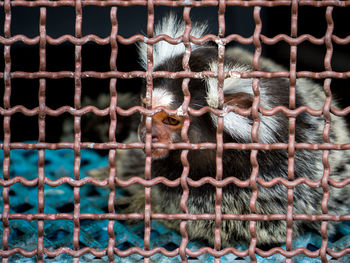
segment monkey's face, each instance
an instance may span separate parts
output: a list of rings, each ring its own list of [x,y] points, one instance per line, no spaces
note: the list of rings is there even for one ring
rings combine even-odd
[[[173,143],[181,141],[181,130],[184,122],[183,117],[179,116],[170,115],[162,111],[152,116],[152,143]],[[163,107],[169,108],[173,98],[172,94],[156,88],[153,92],[152,101],[152,108]],[[161,148],[152,148],[152,155],[151,155],[153,159],[163,159],[167,157],[169,153],[169,149]],[[142,142],[146,143],[146,134],[145,119],[146,119],[143,115],[141,122],[138,128],[138,132],[139,138]],[[143,98],[142,101],[143,106],[145,105],[145,101]]]

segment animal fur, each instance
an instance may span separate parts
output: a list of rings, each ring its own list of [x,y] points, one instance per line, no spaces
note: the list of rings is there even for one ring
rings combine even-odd
[[[288,178],[288,150],[274,150],[268,151],[260,150],[257,157],[259,165],[259,177],[266,181],[277,177]],[[259,185],[256,207],[259,214],[286,214],[287,206],[287,187],[277,183],[274,187],[266,188]],[[260,78],[259,87],[261,95],[260,105],[269,109],[282,105],[288,107],[289,101],[289,80],[284,78],[270,79]],[[281,142],[288,143],[288,118],[282,112],[270,117],[260,114],[259,141],[267,144]],[[164,41],[154,45],[154,70],[177,72],[182,70],[182,59],[184,52],[184,44],[172,45]],[[322,151],[304,150],[295,150],[294,178],[305,177],[315,181],[321,179],[323,174]],[[218,107],[217,80],[213,78],[193,79],[188,83],[191,96],[190,107],[198,109],[204,106]],[[293,213],[313,215],[321,214],[322,187],[312,188],[304,184],[299,184],[294,190]],[[232,183],[223,187],[222,214],[251,214],[249,204],[252,192],[250,188],[241,188]],[[224,117],[224,142],[248,143],[252,142],[251,135],[252,119],[230,111]],[[181,213],[180,200],[183,191],[181,187],[171,188],[162,184],[152,187],[152,204],[154,211],[168,214]],[[325,121],[323,117],[314,117],[307,113],[301,113],[296,119],[295,139],[297,143],[305,142],[315,144],[323,143],[322,135]],[[251,175],[250,151],[232,150],[225,150],[223,154],[223,178],[233,176],[243,180],[249,179]],[[215,213],[216,188],[208,184],[198,188],[190,187],[187,203],[189,214]],[[190,143],[216,142],[216,133],[217,117],[210,112],[200,117],[190,116],[191,123],[188,133]],[[188,158],[190,166],[189,177],[196,180],[206,176],[216,177],[215,150],[189,151]],[[296,107],[307,105],[314,109],[322,109],[325,99],[322,87],[307,79],[297,79]],[[258,245],[280,244],[286,242],[286,221],[258,221],[256,225]],[[249,229],[249,221],[223,220],[221,226],[221,239],[223,247],[239,243],[249,243],[251,236]],[[189,65],[192,71],[217,70],[217,48],[208,45],[200,46],[193,45]],[[180,158],[181,150],[174,150],[164,159],[152,160],[152,177],[163,176],[173,180],[181,176],[183,168]],[[225,71],[232,71],[248,72],[253,70],[251,54],[239,48],[227,48],[225,55]],[[180,108],[183,102],[182,79],[159,79],[154,79],[154,90],[160,90],[171,95],[171,99],[167,102],[172,109]],[[350,175],[350,151],[332,151],[329,158],[331,169],[331,178],[338,181],[342,180]],[[343,215],[348,213],[349,201],[349,187],[341,188],[330,187],[331,192],[328,207],[329,215]],[[187,231],[191,239],[202,239],[214,244],[214,221],[206,220],[190,220],[187,224]],[[165,33],[173,37],[178,37],[183,33],[184,23],[179,21],[174,15],[170,15],[157,25],[155,35]],[[350,137],[343,119],[332,114],[331,142],[335,144],[349,143]],[[231,94],[242,92],[252,95],[252,79],[241,79],[236,77],[224,80],[224,94]],[[307,230],[320,231],[320,222],[302,221],[293,221],[293,233],[295,238]],[[137,204],[132,205],[135,200],[131,199],[128,212],[143,212],[143,191],[137,191]],[[260,58],[261,70],[269,72],[284,69],[266,58]],[[206,33],[206,25],[196,23],[192,31],[197,38]],[[145,69],[147,64],[146,45],[141,43],[139,50],[142,63]],[[333,234],[335,230],[333,222],[328,223],[328,235]],[[179,221],[167,221],[174,229],[179,229]],[[124,166],[132,167],[127,160],[121,164],[121,172]],[[138,165],[145,163],[140,159]],[[134,155],[131,150],[129,156]]]

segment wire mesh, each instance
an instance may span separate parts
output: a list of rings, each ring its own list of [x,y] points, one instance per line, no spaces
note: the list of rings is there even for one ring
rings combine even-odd
[[[90,253],[98,257],[108,256],[109,262],[115,262],[115,256],[124,257],[135,253],[141,255],[145,262],[151,262],[150,257],[158,253],[171,257],[179,255],[184,263],[189,258],[208,253],[214,257],[216,262],[220,262],[222,256],[232,253],[240,257],[249,257],[252,262],[257,262],[257,256],[266,257],[279,253],[286,257],[286,262],[292,262],[294,255],[303,254],[311,258],[320,257],[323,262],[328,262],[327,254],[337,259],[350,253],[350,247],[337,251],[328,248],[327,224],[329,220],[340,221],[350,220],[350,215],[337,216],[328,214],[327,202],[331,193],[330,186],[341,188],[350,183],[350,177],[340,182],[329,177],[330,171],[329,153],[333,150],[350,150],[350,144],[332,144],[330,139],[331,115],[346,116],[350,111],[350,107],[341,110],[331,106],[332,96],[330,85],[333,78],[345,79],[350,77],[350,72],[337,72],[332,69],[333,42],[339,45],[350,45],[350,35],[343,38],[334,35],[333,7],[350,7],[350,1],[337,1],[283,0],[269,1],[209,0],[201,1],[133,0],[127,1],[117,0],[103,1],[87,0],[39,1],[5,0],[0,2],[4,10],[4,36],[0,36],[0,42],[4,47],[4,70],[0,74],[4,84],[3,106],[0,110],[3,120],[3,141],[0,146],[3,151],[3,177],[0,181],[2,187],[2,245],[0,251],[2,262],[8,262],[17,252],[25,257],[37,256],[37,262],[43,262],[45,256],[54,257],[67,253],[77,262],[85,254]],[[224,71],[225,44],[236,42],[245,45],[254,44],[253,72],[240,73],[241,78],[253,78],[253,87],[254,98],[251,110],[236,110],[244,116],[251,115],[253,119],[252,138],[253,142],[249,144],[223,143],[223,81],[233,73]],[[182,87],[184,98],[182,110],[185,121],[181,135],[183,143],[168,145],[152,143],[152,116],[155,112],[151,105],[153,78],[183,78]],[[168,36],[154,36],[154,6],[183,7],[183,18],[185,22],[185,32],[180,38],[186,49],[182,62],[183,70],[179,72],[157,72],[153,70],[153,44],[163,40],[174,44],[179,42]],[[173,181],[153,178],[151,174],[151,149],[155,147],[165,147],[182,150],[181,159],[183,170],[181,177]],[[259,78],[288,77],[290,84],[289,108],[279,106],[269,110],[260,107]],[[207,107],[196,110],[189,107],[191,95],[187,86],[191,78],[201,79],[205,77],[214,77],[218,79],[218,88],[220,96],[218,110]],[[261,144],[257,138],[260,122],[259,113],[269,116],[281,112],[289,117],[289,134],[288,143]],[[258,177],[259,169],[257,155],[260,150],[277,150],[288,150],[288,180],[276,177],[267,183]],[[297,149],[322,150],[324,171],[321,181],[314,181],[304,178],[294,179],[294,154]],[[117,106],[117,79],[145,78],[147,87],[146,108],[138,106],[125,110]],[[258,184],[264,187],[270,187],[279,182],[287,188],[287,214],[261,215],[257,211]],[[147,36],[139,34],[126,38],[118,34],[118,23],[117,8],[127,6],[144,6],[147,10]],[[170,215],[152,212],[151,195],[152,187],[161,182],[170,187],[181,186],[183,190],[180,204],[183,213]],[[287,224],[286,249],[276,247],[266,251],[257,247],[256,223],[260,220],[285,220]],[[251,150],[252,175],[248,181],[241,181],[233,176],[223,180],[222,154],[225,149]],[[116,157],[117,149],[129,149],[133,148],[144,149],[146,154],[144,178],[136,177],[123,181],[117,177]],[[242,187],[251,187],[252,193],[249,205],[252,214],[245,215],[223,214],[221,210],[222,188],[230,182]],[[296,78],[311,78],[323,80],[326,99],[322,111],[305,106],[296,109]],[[253,6],[255,27],[253,35],[247,38],[237,34],[225,35],[225,13],[228,6]],[[303,183],[311,187],[321,186],[323,190],[322,215],[299,215],[293,213],[294,188]],[[261,7],[288,6],[291,10],[290,35],[280,34],[270,38],[262,34]],[[46,31],[47,7],[71,6],[75,8],[75,35],[64,35],[57,38],[50,37]],[[129,46],[139,41],[147,43],[147,71],[120,72],[117,67],[118,42]],[[87,6],[110,6],[111,33],[103,39],[97,35],[82,35],[83,8]],[[303,111],[324,117],[323,144],[295,143],[296,117]],[[209,111],[218,116],[218,124],[215,143],[190,144],[187,133],[190,125],[189,115],[199,116]],[[326,7],[327,30],[324,36],[317,38],[308,34],[298,35],[298,10],[300,6]],[[128,116],[139,112],[146,116],[146,142],[121,143],[116,141],[117,115]],[[181,245],[173,250],[151,246],[152,223],[153,219],[180,220]],[[290,71],[263,72],[259,66],[259,61],[262,51],[262,44],[271,45],[283,41],[290,45]],[[189,167],[187,156],[189,150],[204,149],[216,150],[216,177],[195,181],[188,177]],[[304,248],[293,249],[293,224],[294,220],[322,220],[321,231],[322,241],[319,249],[315,251]],[[138,183],[145,188],[145,213],[120,214],[115,211],[116,188],[129,186]],[[220,229],[223,220],[248,220],[251,237],[249,247],[243,251],[233,247],[222,248]],[[54,181],[48,178],[45,171],[46,150],[70,149],[74,151],[74,178],[63,176]],[[22,35],[11,35],[12,7],[23,7],[40,8],[39,35],[32,38]],[[218,47],[218,71],[191,72],[189,65],[191,50],[190,43],[203,44],[208,41],[214,41]],[[216,187],[215,214],[191,215],[186,204],[190,187],[198,187],[208,182]],[[64,213],[51,214],[45,212],[45,187],[55,187],[66,183],[73,187],[74,197],[74,214]],[[109,177],[100,181],[91,177],[81,178],[81,153],[83,149],[108,150]],[[218,35],[207,35],[198,39],[191,36],[192,22],[190,16],[191,8],[213,6],[218,7]],[[75,46],[75,71],[48,72],[46,68],[46,45],[60,45],[66,41]],[[117,220],[135,219],[144,221],[144,247],[133,247],[123,250],[116,248],[116,228]],[[106,72],[82,71],[82,46],[89,41],[102,45],[111,45],[110,70]],[[106,109],[99,109],[93,105],[82,107],[82,78],[109,79],[110,103]],[[327,46],[323,72],[297,71],[297,56],[298,46],[305,41]],[[53,110],[46,105],[47,79],[58,79],[63,78],[74,79],[74,107],[66,105]],[[213,248],[203,247],[194,252],[188,248],[189,240],[186,225],[189,220],[204,220],[215,220],[215,239]],[[81,117],[90,112],[100,116],[110,116],[109,141],[104,143],[82,142]],[[11,59],[11,46],[19,41],[27,45],[39,45],[40,68],[35,72],[12,71]],[[9,248],[10,220],[37,221],[37,247],[30,251],[20,247]],[[74,117],[74,142],[46,143],[46,116],[60,116],[66,112]],[[95,220],[108,220],[108,245],[103,249],[88,247],[80,248],[81,221],[86,219]],[[45,226],[49,220],[68,220],[73,222],[72,246],[51,250],[44,246]],[[89,183],[99,187],[109,186],[108,210],[105,214],[81,213],[81,187]],[[21,105],[11,105],[12,79],[39,79],[39,106],[31,109]],[[11,156],[14,149],[38,150],[37,177],[29,180],[21,176],[10,177]],[[10,190],[17,183],[38,189],[38,202],[37,211],[30,214],[11,213]],[[16,113],[38,117],[38,142],[11,142],[11,118]]]

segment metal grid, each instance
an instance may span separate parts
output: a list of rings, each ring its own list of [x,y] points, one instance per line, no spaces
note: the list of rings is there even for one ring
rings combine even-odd
[[[208,252],[215,257],[215,262],[220,262],[220,256],[231,253],[241,257],[249,256],[252,262],[257,262],[255,253],[264,257],[279,253],[286,257],[288,262],[292,262],[293,256],[301,253],[311,257],[320,257],[323,262],[327,262],[326,254],[338,258],[350,252],[350,248],[334,251],[328,248],[327,224],[329,220],[339,221],[350,220],[350,215],[334,216],[328,214],[327,207],[330,186],[343,187],[350,183],[350,177],[340,183],[329,178],[330,166],[328,158],[331,150],[339,150],[350,149],[350,144],[338,145],[330,143],[329,133],[331,124],[330,113],[343,117],[350,112],[350,107],[342,110],[331,107],[332,96],[330,86],[331,78],[350,78],[350,72],[336,72],[332,70],[331,61],[333,50],[332,43],[346,45],[350,43],[350,36],[342,38],[332,34],[334,27],[332,13],[334,6],[344,7],[350,5],[350,1],[330,1],[291,0],[261,1],[219,0],[196,1],[136,0],[124,1],[120,0],[102,1],[86,0],[40,1],[6,0],[0,2],[5,11],[4,36],[0,36],[0,43],[4,45],[5,69],[0,75],[4,82],[5,89],[3,98],[4,106],[0,111],[4,119],[4,139],[0,146],[4,153],[2,186],[3,210],[1,217],[3,226],[2,245],[0,253],[3,262],[9,262],[9,256],[19,253],[27,257],[37,256],[38,262],[43,262],[44,254],[52,258],[66,252],[74,258],[73,262],[79,262],[79,257],[88,252],[99,257],[107,255],[110,262],[115,262],[115,255],[122,257],[137,253],[143,256],[145,262],[150,262],[150,256],[159,253],[169,257],[179,255],[185,263],[188,256],[194,257]],[[245,144],[223,143],[223,119],[222,115],[223,97],[223,80],[233,72],[224,72],[223,60],[226,44],[234,41],[247,45],[252,43],[255,47],[253,63],[255,70],[249,73],[238,73],[243,78],[253,78],[254,101],[251,110],[236,110],[243,115],[252,115],[254,122],[252,133],[253,144]],[[157,143],[152,145],[151,132],[151,102],[153,79],[162,77],[175,78],[184,78],[183,85],[184,100],[183,109],[185,120],[182,132],[183,143],[168,145]],[[151,147],[167,147],[171,149],[183,149],[181,157],[185,172],[177,180],[171,181],[160,178],[151,178]],[[187,48],[183,60],[183,71],[174,73],[164,72],[153,72],[152,45],[162,39],[174,44],[181,40]],[[184,7],[183,18],[186,23],[184,35],[176,40],[166,36],[153,37],[154,7],[158,5]],[[206,76],[218,78],[218,88],[221,94],[219,109],[215,110],[208,107],[197,110],[188,107],[190,98],[188,87],[190,78],[202,78]],[[281,106],[268,110],[259,107],[259,92],[258,85],[260,78],[286,77],[290,79],[290,89],[289,108]],[[148,9],[147,36],[136,35],[126,39],[118,34],[117,7],[134,5],[144,6]],[[125,110],[117,107],[117,78],[146,78],[148,108],[136,107]],[[183,189],[181,201],[182,214],[167,215],[151,213],[151,188],[160,181],[170,187],[181,185]],[[288,180],[276,177],[268,183],[258,178],[259,165],[257,161],[258,150],[281,149],[288,150]],[[129,149],[132,148],[144,148],[146,152],[145,178],[133,178],[124,182],[116,177],[116,149]],[[259,113],[270,116],[281,111],[289,117],[289,143],[260,144],[257,135],[259,127]],[[287,214],[257,215],[256,204],[259,184],[264,187],[271,187],[279,182],[288,188],[288,197]],[[324,175],[322,180],[314,182],[305,178],[294,179],[294,153],[296,149],[323,150]],[[324,88],[326,99],[323,110],[315,110],[305,106],[297,109],[295,105],[296,81],[299,76],[324,80]],[[147,53],[149,61],[146,71],[121,72],[117,70],[116,61],[118,50],[117,42],[128,45],[142,40],[148,44]],[[76,11],[75,36],[65,35],[55,39],[46,34],[46,7],[73,6]],[[275,248],[265,251],[257,248],[257,237],[255,228],[257,220],[286,220],[287,226],[286,249]],[[104,38],[94,35],[82,36],[82,17],[83,7],[88,5],[101,6],[112,6],[110,16],[112,27],[110,36]],[[172,251],[157,247],[151,250],[151,219],[181,220],[180,231],[182,238],[180,247]],[[259,11],[263,7],[289,6],[291,10],[291,36],[282,34],[269,38],[261,34],[262,24]],[[225,37],[225,11],[227,6],[254,6],[255,33],[247,38],[234,34]],[[222,180],[222,154],[224,149],[238,149],[251,150],[251,163],[253,170],[249,180],[243,181],[233,177]],[[124,116],[129,116],[138,112],[143,113],[146,117],[147,138],[145,144],[137,142],[126,144],[116,142],[115,134],[117,122],[117,113]],[[324,191],[321,215],[293,215],[293,188],[302,183],[315,188],[321,185]],[[144,242],[144,249],[133,247],[126,250],[120,250],[115,247],[114,221],[128,219],[136,219],[145,221]],[[322,243],[320,250],[312,251],[305,248],[292,249],[292,220],[322,220],[321,231]],[[251,215],[221,214],[222,187],[232,182],[241,187],[251,186],[252,194],[250,202]],[[11,9],[15,6],[40,7],[40,36],[31,38],[21,35],[11,36]],[[80,179],[81,152],[83,148],[107,149],[110,168],[108,179],[99,181],[93,178]],[[74,149],[74,178],[63,177],[55,181],[45,178],[45,149],[67,149]],[[74,187],[74,213],[44,214],[44,185],[55,186],[66,183]],[[125,187],[138,182],[145,187],[145,214],[115,214],[115,205],[116,187]],[[216,149],[216,158],[217,170],[216,178],[204,178],[198,181],[194,181],[187,177],[189,169],[187,154],[189,150],[196,150],[201,148]],[[325,121],[323,137],[324,143],[316,145],[303,143],[295,143],[295,119],[303,110],[315,116],[323,116]],[[218,6],[219,35],[207,35],[199,40],[190,36],[191,27],[190,8],[201,6]],[[217,143],[189,144],[187,133],[190,124],[189,115],[199,116],[210,111],[218,116]],[[233,247],[221,249],[220,230],[222,220],[248,220],[252,239],[248,249],[241,251]],[[80,249],[79,242],[80,219],[109,220],[108,227],[109,238],[107,248],[100,250],[89,248]],[[66,247],[55,250],[49,250],[44,247],[44,220],[72,220],[74,224],[73,249]],[[110,107],[101,110],[93,106],[81,107],[82,78],[110,78]],[[260,71],[259,62],[263,44],[272,45],[280,41],[286,41],[290,46],[290,71],[281,71],[269,73]],[[46,79],[70,78],[75,80],[74,107],[64,106],[54,110],[45,105]],[[325,17],[327,24],[326,34],[320,38],[305,34],[298,37],[297,27],[299,6],[327,7]],[[191,72],[188,64],[191,51],[190,42],[201,45],[210,39],[218,44],[218,72]],[[82,47],[88,40],[100,44],[107,44],[111,45],[110,72],[82,72]],[[40,44],[40,65],[38,72],[11,72],[11,45],[20,41],[28,45]],[[59,45],[67,40],[75,45],[75,71],[46,72],[46,44]],[[186,206],[186,202],[189,192],[189,186],[198,187],[208,182],[216,187],[215,214],[190,215]],[[74,143],[45,143],[45,117],[60,115],[67,112],[74,117]],[[30,251],[20,248],[9,248],[10,219],[37,220],[37,248]],[[102,214],[80,213],[80,187],[88,182],[100,187],[109,186],[108,213]],[[296,71],[297,46],[304,41],[308,41],[317,45],[325,45],[327,49],[323,72]],[[187,220],[215,220],[215,241],[214,248],[204,247],[195,252],[186,247],[189,241],[186,229]],[[38,178],[31,180],[20,177],[10,178],[10,157],[12,149],[38,150]],[[9,197],[10,187],[18,182],[27,186],[38,187],[38,211],[34,214],[10,213],[10,202]],[[89,112],[102,116],[110,115],[109,143],[81,142],[81,117]],[[29,109],[20,105],[11,106],[11,80],[16,78],[39,79],[39,107]],[[27,143],[11,142],[11,116],[16,113],[38,117],[39,134],[37,143]]]

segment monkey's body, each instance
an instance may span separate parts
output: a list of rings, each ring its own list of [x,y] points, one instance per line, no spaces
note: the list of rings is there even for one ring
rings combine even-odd
[[[266,181],[277,177],[288,178],[288,150],[259,150],[257,157],[259,168],[259,177]],[[285,78],[273,79],[264,79],[259,80],[260,105],[269,109],[282,105],[289,108],[289,80]],[[259,186],[256,207],[258,214],[286,214],[287,206],[287,188],[280,183],[270,188]],[[154,79],[154,94],[152,107],[162,106],[177,110],[183,104],[182,79],[160,79]],[[272,116],[259,115],[260,123],[258,134],[259,142],[268,144],[280,142],[288,143],[288,118],[281,112]],[[152,177],[163,176],[172,180],[180,177],[183,171],[183,166],[180,159],[181,150],[156,150],[152,151]],[[313,215],[322,214],[321,205],[323,190],[321,186],[313,188],[303,183],[294,188],[293,214],[302,214]],[[322,160],[322,151],[308,150],[295,150],[294,179],[303,177],[316,181],[322,178],[324,171]],[[232,183],[223,188],[221,207],[223,214],[251,214],[250,201],[252,192],[250,187],[241,188]],[[183,190],[181,186],[173,188],[160,184],[152,188],[152,204],[154,211],[167,214],[182,213],[180,202]],[[192,79],[188,85],[191,96],[190,107],[198,109],[204,106],[217,107],[218,102],[217,87],[217,79]],[[323,143],[324,118],[302,113],[296,119],[295,142],[316,144]],[[233,176],[245,181],[250,178],[252,169],[250,158],[251,151],[225,150],[223,154],[223,178]],[[251,134],[253,119],[231,112],[224,116],[224,142],[252,143]],[[254,98],[252,91],[252,79],[226,79],[224,85],[225,105],[237,105],[243,108],[250,108]],[[188,158],[190,168],[188,177],[197,180],[204,177],[216,177],[216,150],[197,150],[188,152]],[[190,187],[188,199],[186,204],[190,214],[215,213],[216,188],[209,184],[196,188]],[[216,142],[216,132],[217,118],[209,112],[199,117],[190,116],[190,126],[188,132],[188,137],[191,143]],[[314,109],[322,109],[325,101],[325,96],[321,87],[307,79],[297,79],[296,107],[307,105]],[[286,221],[277,220],[273,221],[257,221],[256,230],[259,246],[286,242]],[[249,221],[231,220],[223,220],[221,226],[221,240],[223,246],[228,246],[241,242],[249,242],[251,235],[249,229]],[[154,142],[160,141],[177,142],[181,141],[181,119],[170,119],[159,116],[154,120],[152,133]],[[189,64],[191,71],[198,72],[209,70],[216,71],[217,55],[217,48],[208,46],[196,47],[192,50]],[[252,71],[252,55],[238,48],[227,48],[225,55],[225,69],[244,72]],[[350,153],[346,151],[332,151],[329,158],[331,178],[339,182],[350,175]],[[173,72],[182,71],[182,50],[171,51],[167,57],[158,58],[156,56],[167,54],[164,46],[155,47],[155,71],[161,70]],[[349,202],[349,189],[330,187],[330,197],[328,203],[328,214],[344,215],[348,212]],[[206,220],[189,220],[187,224],[187,231],[191,239],[204,239],[210,243],[214,243],[214,221]],[[349,143],[349,135],[343,119],[332,115],[330,138],[332,143],[339,144]],[[297,236],[309,229],[319,231],[321,222],[303,221],[293,221],[293,235]],[[172,16],[156,29],[156,35],[164,33],[176,38],[181,27],[173,32],[163,31],[169,22],[175,24]],[[281,67],[266,59],[260,58],[261,71],[280,71]],[[144,120],[139,129],[140,139],[145,141]],[[179,230],[179,221],[168,221],[167,224]],[[328,234],[334,233],[334,225],[330,222],[328,226]],[[193,32],[199,32],[197,37],[203,34],[203,29],[195,26]],[[141,212],[131,210],[136,206],[130,206],[129,212]],[[141,203],[144,197],[139,195],[138,199]],[[140,51],[145,52],[142,45]],[[143,209],[138,203],[137,207]]]

